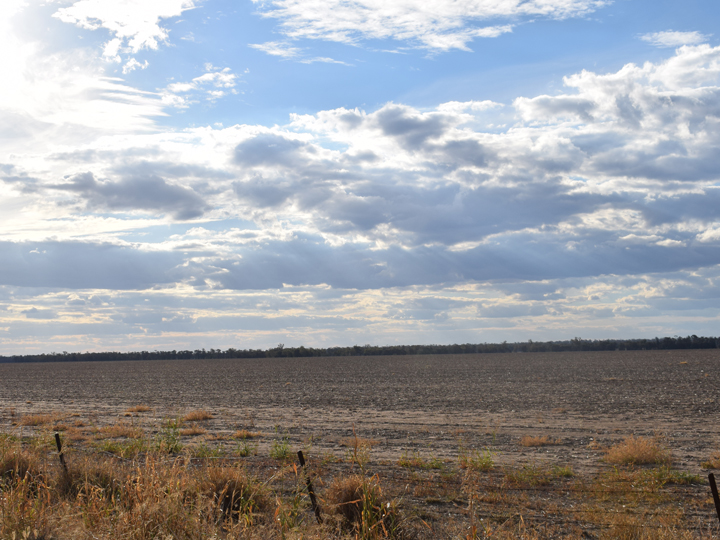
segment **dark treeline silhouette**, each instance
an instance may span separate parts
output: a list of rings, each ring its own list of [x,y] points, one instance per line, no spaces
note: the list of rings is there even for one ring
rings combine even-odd
[[[282,344],[270,349],[204,349],[175,351],[99,352],[71,353],[67,352],[31,355],[0,356],[0,362],[53,362],[78,361],[158,360],[213,359],[300,357],[355,356],[500,353],[634,350],[708,349],[720,347],[720,337],[699,337],[694,335],[686,337],[669,337],[649,339],[627,339],[587,340],[579,338],[564,341],[500,343],[438,345],[406,345],[334,347],[326,348],[286,347]]]

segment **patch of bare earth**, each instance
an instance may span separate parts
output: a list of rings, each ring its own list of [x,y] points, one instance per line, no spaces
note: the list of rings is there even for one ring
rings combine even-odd
[[[329,530],[318,528],[307,498],[294,498],[306,488],[303,473],[292,460],[270,458],[280,448],[290,458],[303,449],[333,535],[352,537],[364,526],[361,520],[348,523],[338,502],[341,483],[359,474],[377,488],[394,512],[374,515],[375,531],[392,522],[397,534],[422,538],[672,538],[714,538],[719,532],[706,478],[709,468],[718,468],[720,445],[718,396],[720,351],[684,351],[330,358],[57,364],[0,364],[0,380],[4,380],[0,408],[0,429],[24,448],[50,441],[51,428],[63,425],[69,460],[95,452],[137,460],[169,447],[177,436],[176,455],[188,460],[188,474],[219,463],[240,467],[267,488],[268,516],[297,516],[279,528],[275,521],[254,522],[247,537],[274,538],[290,533],[311,538],[326,538]]]

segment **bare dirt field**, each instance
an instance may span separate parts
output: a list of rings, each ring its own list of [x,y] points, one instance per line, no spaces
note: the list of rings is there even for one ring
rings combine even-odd
[[[481,538],[502,528],[536,534],[528,537],[629,538],[720,537],[706,475],[720,449],[720,350],[552,353],[133,362],[0,364],[0,430],[22,438],[49,429],[60,429],[71,448],[97,448],[124,457],[125,435],[108,427],[129,426],[150,438],[160,436],[169,422],[178,428],[183,451],[200,458],[236,457],[267,476],[279,465],[269,456],[280,449],[303,450],[313,463],[320,492],[335,477],[359,469],[378,478],[417,524],[417,535],[429,538],[465,538],[471,533]],[[657,463],[634,466],[608,460],[608,450],[627,441],[630,436],[653,442],[665,454]],[[207,411],[211,418],[186,417],[196,411]],[[638,535],[621,535],[630,528]]]

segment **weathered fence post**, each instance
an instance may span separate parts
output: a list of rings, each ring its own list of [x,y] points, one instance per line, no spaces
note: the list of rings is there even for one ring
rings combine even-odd
[[[68,469],[67,465],[65,461],[64,455],[62,451],[62,445],[59,433],[55,432],[55,439],[59,455],[60,464],[61,463],[66,474],[69,472]]]
[[[316,517],[318,523],[321,524],[322,523],[321,510],[316,498],[312,484],[311,480],[306,471],[305,475],[308,492],[311,502],[312,507]],[[305,466],[305,461],[302,450],[297,452],[297,453],[301,468]]]
[[[708,477],[710,483],[711,489],[718,518],[720,521],[720,497],[718,493],[718,489],[716,483],[715,478],[713,473],[709,473]]]

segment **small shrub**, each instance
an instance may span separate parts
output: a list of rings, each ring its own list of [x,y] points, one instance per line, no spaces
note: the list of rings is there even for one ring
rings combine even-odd
[[[494,459],[495,453],[487,448],[481,451],[475,450],[472,452],[468,453],[464,451],[461,452],[459,458],[461,468],[475,471],[484,472],[490,471],[494,466]]]
[[[575,476],[573,469],[569,466],[554,466],[552,469],[552,473],[554,477],[561,478],[571,478]]]
[[[192,411],[188,413],[183,417],[183,421],[191,422],[204,421],[209,420],[213,418],[212,414],[205,410],[195,410],[197,411]]]
[[[122,480],[116,477],[116,471],[110,463],[87,460],[83,462],[74,462],[68,472],[64,471],[56,478],[54,487],[57,493],[66,498],[75,499],[80,495],[87,497],[92,495],[110,499],[119,495],[123,484]]]
[[[0,460],[0,484],[16,485],[19,481],[28,480],[33,482],[41,477],[40,472],[27,454],[20,452],[8,452]]]
[[[222,520],[243,521],[248,525],[252,524],[254,517],[259,513],[266,512],[270,506],[268,496],[260,484],[248,476],[242,469],[236,468],[214,467],[208,469],[201,489],[214,500]]]
[[[177,454],[182,450],[182,446],[180,442],[179,421],[177,420],[168,420],[165,424],[161,432],[156,436],[154,448],[157,451],[162,453]]]
[[[343,478],[336,478],[328,491],[326,499],[343,519],[344,527],[352,529],[359,533],[360,538],[404,538],[399,512],[396,505],[383,499],[382,491],[377,475],[370,478],[357,475]]]
[[[270,451],[270,457],[277,460],[284,461],[290,459],[292,455],[292,451],[288,440],[285,436],[280,440],[277,439],[272,441]]]
[[[670,464],[671,458],[669,451],[661,446],[656,438],[636,437],[631,435],[625,438],[623,442],[612,446],[606,452],[605,461],[615,464],[632,465],[647,465],[651,464],[655,465]]]
[[[257,445],[252,445],[248,442],[244,442],[238,445],[234,453],[240,457],[248,457],[251,455],[257,455]]]
[[[703,468],[708,469],[720,469],[720,452],[715,454],[701,464]]]

